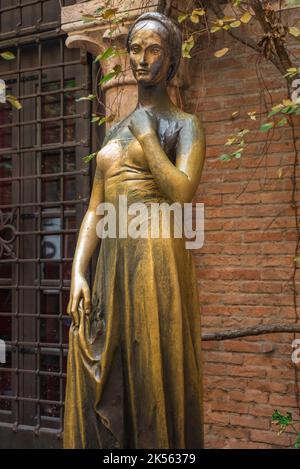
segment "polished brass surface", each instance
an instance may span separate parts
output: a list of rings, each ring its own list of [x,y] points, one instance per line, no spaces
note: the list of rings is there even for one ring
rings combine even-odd
[[[158,13],[149,13],[140,16],[129,33],[128,46],[131,66],[138,84],[138,104],[134,112],[110,130],[97,157],[97,166],[89,206],[81,226],[73,264],[71,290],[68,312],[72,317],[66,394],[64,448],[201,448],[203,444],[202,379],[200,316],[196,277],[191,252],[185,248],[185,238],[108,238],[102,239],[92,293],[85,277],[91,257],[99,242],[95,229],[101,217],[95,211],[101,202],[111,202],[118,212],[119,195],[126,195],[129,202],[178,202],[182,204],[192,200],[200,180],[205,154],[205,135],[198,118],[179,109],[171,101],[166,91],[167,83],[176,71],[180,57],[180,33],[169,19]]]

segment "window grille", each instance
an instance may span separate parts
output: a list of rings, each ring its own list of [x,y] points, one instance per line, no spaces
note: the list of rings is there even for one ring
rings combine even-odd
[[[6,363],[0,364],[0,431],[19,433],[28,431],[37,436],[42,433],[61,437],[63,426],[63,413],[69,319],[66,313],[70,284],[70,275],[77,231],[87,204],[90,191],[90,169],[81,158],[91,152],[90,125],[90,105],[87,101],[76,102],[76,98],[91,93],[91,66],[89,57],[65,46],[65,36],[59,29],[60,7],[76,3],[70,0],[0,0],[0,52],[11,50],[16,59],[8,61],[0,59],[0,78],[6,81],[7,93],[16,96],[23,106],[19,111],[8,104],[0,104],[0,339],[6,341]]]

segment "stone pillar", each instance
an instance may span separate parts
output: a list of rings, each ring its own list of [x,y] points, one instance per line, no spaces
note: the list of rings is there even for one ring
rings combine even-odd
[[[147,11],[157,11],[157,1],[142,2],[141,0],[115,0],[110,2],[110,8],[118,8],[116,16],[110,19],[85,22],[82,18],[92,14],[100,7],[104,5],[106,1],[100,0],[91,0],[86,2],[62,8],[62,19],[61,17],[62,28],[68,35],[66,42],[67,47],[74,48],[78,48],[88,51],[95,57],[102,53],[110,46],[114,46],[119,49],[125,49],[125,40],[130,26],[135,19],[141,14]],[[136,82],[130,69],[128,54],[121,55],[101,61],[101,66],[104,75],[112,70],[115,65],[119,64],[125,72],[104,84],[103,87],[106,107],[109,113],[115,115],[117,121],[129,114],[135,108],[137,101],[137,89]],[[180,90],[186,81],[188,75],[187,73],[185,60],[184,59],[181,68],[169,87],[169,93],[172,100],[181,107]],[[121,20],[116,24],[111,20],[116,18]],[[147,7],[142,6],[143,3],[147,3]]]

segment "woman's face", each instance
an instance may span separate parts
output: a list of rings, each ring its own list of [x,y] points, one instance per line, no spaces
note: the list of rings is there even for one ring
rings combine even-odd
[[[137,81],[145,86],[153,86],[163,81],[166,81],[167,76],[170,66],[170,61],[163,28],[158,22],[152,21],[146,21],[138,24],[131,38],[129,49],[130,61],[131,66],[134,76]]]

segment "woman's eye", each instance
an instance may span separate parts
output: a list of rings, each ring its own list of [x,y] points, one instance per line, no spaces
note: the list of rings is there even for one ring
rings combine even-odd
[[[131,50],[132,53],[134,54],[138,53],[139,49],[136,47],[132,47]]]
[[[160,50],[159,48],[153,48],[152,51],[154,54],[159,54]]]

